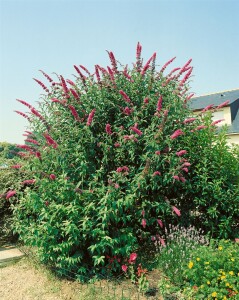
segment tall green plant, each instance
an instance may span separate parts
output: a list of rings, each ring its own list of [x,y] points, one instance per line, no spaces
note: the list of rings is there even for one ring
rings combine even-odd
[[[38,246],[42,260],[57,267],[61,273],[73,271],[83,275],[91,268],[93,273],[100,272],[106,273],[108,269],[106,257],[118,257],[112,272],[118,271],[132,252],[136,252],[144,242],[149,242],[152,234],[161,234],[167,224],[180,222],[180,216],[185,221],[192,204],[187,200],[188,190],[185,186],[190,177],[191,163],[196,158],[189,145],[193,138],[203,132],[206,138],[205,148],[211,140],[203,115],[194,118],[186,105],[193,94],[189,95],[187,82],[192,74],[191,59],[181,68],[176,68],[165,75],[166,68],[174,59],[169,60],[159,71],[155,69],[156,52],[144,65],[141,56],[141,45],[137,44],[136,63],[132,69],[120,66],[112,52],[108,52],[111,64],[106,69],[96,64],[93,75],[83,66],[74,66],[77,73],[75,82],[59,76],[56,83],[47,73],[41,72],[51,84],[50,90],[40,81],[36,80],[46,92],[37,111],[33,106],[22,100],[17,100],[30,109],[29,114],[18,112],[30,121],[30,129],[25,145],[18,145],[23,150],[20,154],[28,161],[26,167],[31,173],[31,178],[26,179],[32,188],[26,189],[15,207],[15,229],[26,243]],[[209,126],[211,131],[215,126]],[[197,137],[196,142],[202,142]]]

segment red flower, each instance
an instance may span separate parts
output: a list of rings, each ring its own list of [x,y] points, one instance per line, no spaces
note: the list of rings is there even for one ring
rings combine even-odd
[[[177,152],[176,151],[176,155],[180,157],[181,156],[187,153],[187,151],[185,150],[181,150]]]
[[[91,125],[93,119],[96,109],[93,109],[90,113],[88,117],[86,125],[89,126]]]
[[[144,229],[145,227],[146,229],[146,219],[143,218],[141,223]]]
[[[45,91],[49,93],[49,90],[48,89],[40,80],[33,78]]]
[[[176,57],[173,57],[173,58],[169,60],[169,61],[164,64],[160,71],[160,73],[163,73],[167,66],[174,61]]]
[[[155,176],[159,175],[160,177],[161,173],[159,171],[155,171],[153,174],[153,176]]]
[[[32,107],[30,104],[23,100],[17,99],[16,100],[26,106],[31,109]]]
[[[150,103],[149,102],[149,99],[150,98],[146,97],[143,102],[146,104]]]
[[[127,272],[128,266],[126,265],[122,265],[122,268],[123,272]]]
[[[111,125],[110,124],[106,124],[105,130],[106,128],[106,133],[110,135],[112,134],[111,127]]]
[[[165,247],[166,246],[165,241],[163,238],[158,237],[159,240],[163,247]]]
[[[120,143],[115,143],[114,146],[117,147],[115,148],[120,147]]]
[[[16,169],[20,169],[22,166],[19,164],[15,165],[12,165],[11,168]]]
[[[198,126],[194,129],[197,130],[199,130],[204,129],[208,126],[202,125]]]
[[[163,222],[159,219],[157,219],[157,222],[162,229],[163,227]]]
[[[74,117],[76,121],[80,121],[79,115],[78,114],[74,106],[70,105],[68,106],[71,111],[71,112]]]
[[[185,124],[190,123],[196,120],[196,118],[189,118],[187,119],[186,119],[182,122]]]
[[[12,197],[16,194],[16,191],[14,190],[10,190],[12,191],[8,191],[6,195],[6,199],[8,199]]]
[[[179,176],[175,175],[174,174],[173,178],[178,181],[180,181]]]
[[[132,253],[130,254],[129,263],[131,264],[135,263],[135,262],[137,258],[137,253]]]
[[[126,102],[130,103],[131,101],[127,94],[122,90],[119,91],[119,92],[123,97]]]
[[[141,72],[142,77],[150,66],[151,61],[153,60],[153,62],[156,58],[156,53],[153,53],[153,54],[150,58],[146,63],[145,66],[144,66],[142,71]]]
[[[144,218],[145,215],[145,210],[141,210],[143,211],[141,213]]]
[[[201,111],[204,112],[211,109],[212,107],[213,109],[214,104],[211,104],[207,106]]]
[[[50,174],[49,178],[52,180],[55,180],[56,178],[55,174]]]
[[[156,109],[159,113],[161,111],[162,107],[162,102],[163,98],[162,100],[162,95],[161,95],[158,101],[157,105],[157,109]]]
[[[225,120],[223,119],[219,119],[221,120],[217,120],[211,123],[211,126],[213,126]]]
[[[230,100],[228,100],[226,101],[221,104],[217,106],[217,109],[221,108],[228,105],[230,102]]]
[[[175,131],[170,137],[172,139],[174,139],[178,137],[179,136],[184,134],[181,129],[179,129]]]
[[[160,151],[155,151],[156,156],[157,155],[160,155]]]
[[[14,111],[25,118],[29,121],[30,121],[30,119],[26,114],[19,111]]]
[[[26,184],[33,184],[37,181],[34,179],[30,180],[26,180],[21,183],[21,184],[25,185]]]
[[[49,145],[50,145],[54,148],[56,149],[58,146],[58,145],[52,138],[49,134],[46,133],[42,135],[45,137],[45,138],[48,144]]]
[[[173,211],[174,211],[177,216],[181,216],[181,213],[179,209],[174,206],[172,206]]]

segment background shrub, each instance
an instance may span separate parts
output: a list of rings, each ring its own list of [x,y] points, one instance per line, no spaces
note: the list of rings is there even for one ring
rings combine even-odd
[[[211,157],[211,146],[218,141],[214,139],[215,126],[209,124],[207,113],[194,118],[186,103],[191,99],[187,83],[192,73],[191,59],[181,68],[177,68],[165,75],[165,69],[174,59],[170,60],[158,71],[155,67],[156,53],[144,64],[141,58],[141,45],[137,44],[136,64],[130,69],[120,66],[112,52],[108,52],[112,67],[103,68],[97,64],[93,74],[83,66],[74,66],[77,73],[75,83],[59,75],[56,82],[48,75],[42,72],[51,84],[51,88],[46,87],[41,81],[36,80],[46,92],[42,97],[38,110],[23,100],[17,100],[30,109],[29,113],[17,112],[30,121],[30,129],[25,145],[18,145],[22,150],[19,155],[23,156],[26,161],[24,169],[29,173],[27,180],[30,187],[19,193],[20,197],[14,209],[15,219],[14,228],[26,243],[38,246],[40,256],[42,260],[55,266],[62,274],[73,271],[80,275],[90,271],[106,273],[107,256],[118,258],[113,272],[119,270],[125,259],[133,252],[137,252],[143,244],[150,242],[151,235],[162,235],[167,224],[183,223],[187,227],[193,218],[190,213],[201,215],[204,203],[198,203],[199,192],[204,184],[208,184],[210,180],[196,180],[194,176],[212,176],[212,180],[216,180],[215,175],[204,162]],[[212,228],[212,214],[208,213],[206,220],[201,217],[204,226],[213,233],[218,232]],[[228,235],[232,234],[232,229],[236,222],[233,215],[230,222],[224,230]],[[224,210],[216,212],[219,217],[232,208],[225,205]],[[220,192],[213,199],[218,205],[222,200]],[[228,186],[220,183],[221,190],[229,193]],[[236,171],[228,170],[228,178],[234,177]],[[220,148],[218,143],[219,150],[228,151],[225,145]],[[202,148],[200,159],[197,152]],[[211,196],[211,190],[204,189]],[[208,210],[212,199],[206,206]],[[219,181],[224,182],[220,174]],[[200,163],[205,165],[203,170]],[[238,197],[233,200],[238,202]]]

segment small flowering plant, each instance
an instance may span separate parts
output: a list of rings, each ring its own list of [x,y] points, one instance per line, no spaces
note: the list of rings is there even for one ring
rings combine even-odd
[[[132,283],[137,284],[140,291],[145,291],[147,290],[149,285],[146,274],[147,274],[147,269],[145,269],[143,268],[141,263],[137,263],[137,253],[131,253],[129,259],[124,262],[126,263],[122,265],[122,270],[124,273],[126,277],[130,279]]]
[[[187,266],[184,270],[184,276],[187,281],[188,289],[193,289],[195,298],[212,299],[237,299],[239,292],[238,286],[239,278],[239,248],[237,244],[228,240],[220,240],[219,243],[213,242],[207,247],[201,246],[192,252]]]

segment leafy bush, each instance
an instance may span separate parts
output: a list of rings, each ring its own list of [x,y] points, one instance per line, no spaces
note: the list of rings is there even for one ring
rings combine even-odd
[[[238,292],[239,272],[239,247],[238,245],[227,240],[222,240],[218,243],[211,244],[210,247],[202,246],[192,252],[192,256],[187,268],[184,273],[189,284],[194,291],[194,297],[197,299],[219,299],[229,299],[227,298],[237,299]]]
[[[12,224],[12,215],[11,204],[15,203],[16,198],[12,198],[6,199],[8,193],[15,190],[19,190],[23,188],[23,185],[21,185],[21,181],[23,181],[26,175],[25,172],[19,169],[22,163],[17,159],[3,159],[2,157],[1,162],[2,168],[0,168],[0,235],[1,239],[5,240],[6,239],[10,240],[14,237],[11,226]]]
[[[131,70],[126,67],[120,67],[112,52],[108,52],[112,66],[105,69],[96,64],[94,75],[83,66],[74,66],[78,75],[75,82],[59,76],[56,83],[48,74],[42,73],[52,85],[49,90],[41,81],[36,80],[48,94],[43,95],[38,110],[23,100],[17,100],[30,109],[30,114],[16,112],[31,121],[25,145],[18,145],[23,150],[19,154],[26,159],[26,169],[32,177],[26,179],[31,188],[24,189],[15,208],[15,229],[26,243],[38,246],[41,259],[45,262],[54,265],[64,274],[72,270],[80,275],[90,271],[106,273],[107,256],[125,258],[133,252],[138,252],[140,245],[149,242],[151,234],[163,234],[165,224],[188,223],[190,212],[201,212],[190,195],[195,186],[205,182],[193,180],[190,174],[191,164],[197,169],[198,157],[198,146],[207,148],[215,131],[215,126],[207,124],[207,115],[203,114],[197,117],[192,116],[187,104],[191,97],[187,83],[192,71],[190,60],[181,68],[176,68],[165,76],[165,69],[174,59],[170,60],[158,72],[155,67],[156,52],[144,65],[141,56],[141,45],[138,43],[136,62]],[[230,229],[235,224],[235,220],[231,219]],[[206,149],[202,154],[208,156]],[[195,145],[191,151],[193,140]]]

